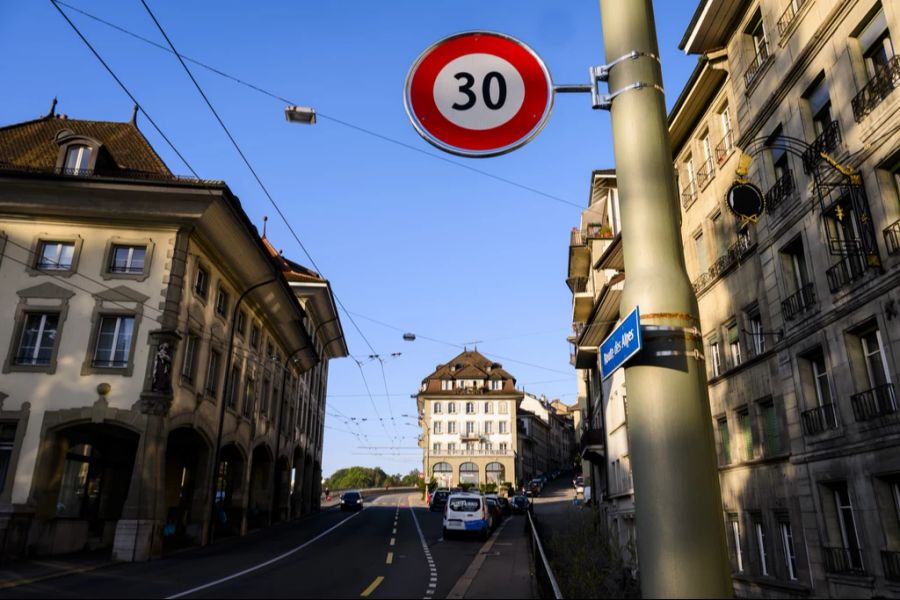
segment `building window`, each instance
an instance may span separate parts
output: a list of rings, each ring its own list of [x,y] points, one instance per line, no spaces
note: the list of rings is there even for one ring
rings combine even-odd
[[[204,300],[207,299],[209,283],[209,272],[205,267],[198,265],[194,283],[194,293],[200,298]]]
[[[714,337],[708,340],[709,350],[709,354],[711,359],[712,373],[712,377],[718,377],[722,372],[721,358],[718,338]]]
[[[759,306],[755,304],[745,312],[748,329],[749,342],[748,347],[753,356],[759,356],[765,352],[765,337],[763,332],[762,321]]]
[[[59,313],[27,313],[21,335],[18,349],[16,353],[15,364],[20,365],[47,365],[51,363],[56,342],[59,317]]]
[[[860,340],[866,367],[867,385],[869,389],[891,383],[889,371],[886,360],[881,332],[877,328],[869,331],[860,336]]]
[[[441,380],[441,390],[444,391],[448,391],[453,389],[453,384],[452,380]]]
[[[493,423],[490,421],[488,421],[484,423],[484,433],[487,434],[492,434],[493,432]]]
[[[475,413],[475,409],[474,404],[473,402],[466,402],[465,406],[465,410],[466,414],[473,414]]]
[[[435,454],[439,454],[441,451],[441,443],[439,442],[435,442],[433,443],[432,452]]]
[[[221,356],[220,352],[214,349],[211,349],[209,359],[207,366],[205,383],[206,393],[211,397],[215,399],[217,395],[217,385],[218,381]]]
[[[484,402],[484,413],[487,414],[493,414],[493,403],[489,401],[485,401],[487,402]]]
[[[499,421],[498,426],[498,433],[500,434],[504,434],[508,433],[507,422],[505,421]]]
[[[780,430],[780,426],[775,405],[773,400],[769,400],[760,404],[762,423],[764,456],[774,456],[780,454],[782,450]]]
[[[146,248],[145,246],[124,245],[113,244],[110,253],[110,263],[108,268],[111,273],[128,274],[140,274],[144,273]]]
[[[117,315],[113,316],[101,316],[99,324],[92,363],[92,367],[115,368],[125,368],[129,362],[134,323],[134,316]]]
[[[433,413],[437,414],[441,414],[442,412],[442,404],[439,402],[435,402],[433,405]]]
[[[828,537],[832,544],[838,543],[839,547],[826,550],[826,571],[833,572],[863,572],[862,556],[860,551],[861,547],[855,522],[855,518],[847,483],[843,481],[830,483],[825,486],[831,497],[829,502],[827,494],[823,496],[823,511],[825,518]]]
[[[887,68],[889,62],[894,55],[894,50],[883,8],[876,13],[858,36],[858,40],[865,64],[867,74],[869,79],[875,78],[882,70]]]
[[[433,433],[436,434],[441,434],[442,432],[442,424],[440,421],[436,421],[433,425]]]
[[[456,450],[456,443],[454,442],[448,442],[447,444],[447,448],[448,454],[453,454]]]
[[[508,405],[506,401],[500,401],[499,404],[499,413],[502,414],[508,414]]]
[[[85,145],[72,145],[67,148],[64,166],[65,174],[75,175],[88,174],[91,154],[91,148]]]
[[[251,330],[249,343],[252,348],[257,349],[259,348],[260,340],[260,329],[255,322],[251,326]]]
[[[754,527],[761,574],[765,576],[769,576],[768,552],[767,554],[765,529],[763,524],[761,515],[756,515],[754,518]]]
[[[473,435],[475,432],[475,423],[472,421],[466,421],[466,434],[469,435]]]
[[[260,404],[260,412],[264,415],[272,414],[273,418],[275,415],[275,407],[273,406],[275,398],[270,396],[271,382],[268,376],[263,378],[263,386],[261,391]]]
[[[6,478],[9,471],[16,434],[17,424],[15,421],[0,421],[0,494],[5,488]]]
[[[737,410],[737,418],[739,434],[739,442],[743,460],[752,460],[754,457],[754,445],[751,420],[748,407]]]
[[[185,342],[185,350],[182,368],[182,376],[189,382],[193,383],[195,377],[197,348],[199,341],[199,337],[189,333]]]
[[[449,421],[448,424],[448,434],[455,434],[456,432],[456,422],[454,421]]]
[[[741,538],[739,518],[737,514],[729,515],[730,528],[737,572],[742,573],[744,569],[742,551],[742,542]]]
[[[727,326],[728,349],[730,365],[732,368],[739,366],[742,362],[740,339],[740,333],[738,325],[735,321]]]
[[[232,409],[236,409],[240,383],[240,369],[238,365],[233,365],[231,370],[230,379],[228,386],[228,391],[226,399],[226,406]]]
[[[717,428],[719,433],[720,453],[722,464],[725,465],[731,464],[732,460],[731,453],[731,442],[727,418],[723,417],[717,421]]]
[[[733,150],[734,146],[733,132],[730,114],[728,104],[724,103],[718,113],[719,122],[722,133],[722,141],[717,145],[716,150],[717,160],[720,165],[724,163]]]
[[[814,139],[822,135],[832,122],[831,104],[828,86],[825,80],[824,73],[822,73],[809,88],[803,97],[807,104],[812,120]]]
[[[448,413],[453,414],[457,413],[456,412],[456,403],[454,402],[449,402],[448,405]]]
[[[797,574],[797,565],[792,532],[791,525],[786,516],[779,518],[779,530],[781,539],[786,571],[790,580],[795,581],[798,579]]]
[[[498,391],[502,390],[503,385],[503,381],[499,379],[495,379],[497,380],[491,380],[490,383],[490,389],[493,391]]]
[[[698,230],[693,236],[694,246],[697,264],[697,269],[698,275],[702,274],[707,271],[709,267],[704,236],[702,230]]]
[[[747,86],[750,86],[756,79],[762,66],[766,63],[769,57],[769,50],[761,13],[758,9],[745,32],[748,42],[751,59],[748,67],[745,73],[745,81]]]
[[[38,257],[36,268],[42,271],[71,271],[75,253],[75,242],[51,241],[43,241],[39,242]]]
[[[240,310],[237,315],[235,326],[235,330],[238,335],[244,337],[245,333],[246,321],[247,316],[245,310]]]
[[[245,381],[243,398],[242,409],[242,413],[244,417],[249,418],[253,412],[255,397],[254,381],[252,377],[248,377]]]
[[[221,316],[227,318],[227,313],[230,301],[230,295],[223,287],[219,286],[217,290],[217,294],[215,308],[216,313]]]

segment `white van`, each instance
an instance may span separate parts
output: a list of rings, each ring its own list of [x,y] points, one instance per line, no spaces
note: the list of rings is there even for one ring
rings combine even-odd
[[[492,526],[492,516],[488,510],[483,496],[478,493],[456,492],[449,495],[443,517],[443,536],[446,540],[449,533],[460,532],[476,532],[484,539],[488,539]]]

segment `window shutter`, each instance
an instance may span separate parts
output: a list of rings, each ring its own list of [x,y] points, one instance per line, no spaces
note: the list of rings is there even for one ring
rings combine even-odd
[[[731,344],[739,342],[739,329],[736,324],[728,328],[728,343]]]

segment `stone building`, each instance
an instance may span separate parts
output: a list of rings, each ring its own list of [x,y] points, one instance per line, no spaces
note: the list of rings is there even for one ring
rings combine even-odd
[[[515,387],[515,378],[498,363],[486,358],[476,350],[465,350],[445,364],[438,365],[435,371],[423,380],[417,398],[419,421],[423,429],[419,444],[424,450],[424,473],[437,481],[440,486],[453,486],[463,483],[474,484],[512,482],[515,486],[517,445],[517,407],[523,396]]]
[[[519,406],[518,416],[521,422],[523,418],[533,415],[539,418],[546,426],[546,439],[541,439],[540,443],[542,448],[540,462],[544,467],[536,471],[532,470],[532,474],[543,474],[570,469],[573,463],[574,432],[571,418],[568,413],[568,407],[557,400],[557,404],[551,403],[543,394],[539,397],[524,391],[524,396]],[[523,433],[520,429],[520,449]]]
[[[43,118],[0,128],[0,347],[5,348],[0,383],[0,553],[5,556],[52,554],[88,548],[110,548],[115,559],[140,560],[160,556],[164,549],[245,531],[314,510],[318,505],[327,361],[347,354],[327,280],[279,256],[251,223],[225,183],[174,176],[137,128],[134,118],[126,123],[68,119],[52,111]]]
[[[900,97],[900,59],[893,53],[900,27],[900,6],[891,1],[766,0],[743,2],[701,1],[680,45],[686,52],[700,56],[698,65],[670,114],[669,125],[681,198],[682,231],[688,270],[698,297],[708,373],[710,404],[719,455],[723,508],[736,593],[742,597],[883,597],[900,595],[900,426],[894,381],[900,376],[900,321],[897,317],[900,283]],[[738,218],[725,204],[726,192],[738,176],[761,189],[767,209],[757,223]]]

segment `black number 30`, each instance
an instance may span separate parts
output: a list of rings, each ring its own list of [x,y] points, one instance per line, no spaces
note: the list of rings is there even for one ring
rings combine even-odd
[[[482,84],[482,94],[485,105],[492,110],[499,110],[505,103],[507,94],[506,81],[500,72],[492,71],[485,75]],[[466,97],[465,103],[456,103],[452,104],[452,108],[460,111],[468,110],[475,106],[477,99],[476,95],[472,90],[475,80],[474,76],[470,73],[466,72],[461,72],[454,75],[457,80],[461,82],[459,92],[463,93]],[[492,96],[492,81],[497,81],[497,96],[496,102]]]

